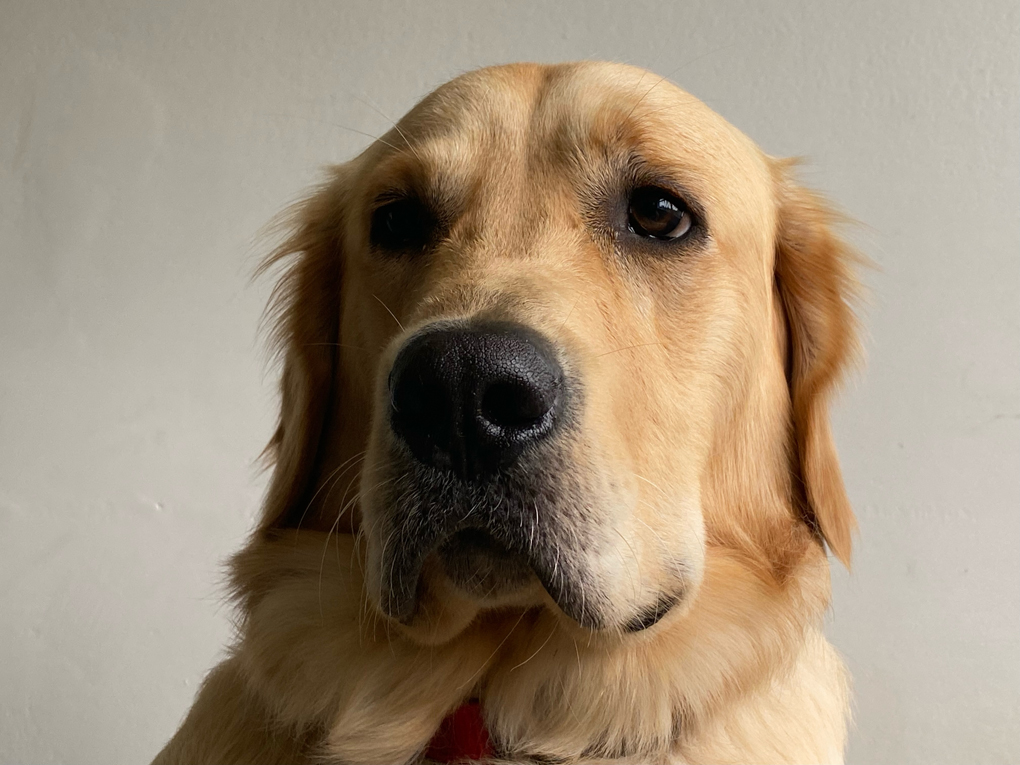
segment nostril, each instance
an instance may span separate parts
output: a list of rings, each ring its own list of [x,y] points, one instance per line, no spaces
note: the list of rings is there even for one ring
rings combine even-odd
[[[480,405],[480,415],[488,422],[500,428],[512,430],[526,430],[539,423],[554,407],[559,389],[558,380],[545,381],[546,385],[536,385],[517,380],[505,380],[491,383],[484,392]]]
[[[413,344],[398,356],[388,380],[390,407],[390,421],[393,429],[421,459],[445,465],[449,462],[453,431],[457,426],[456,388],[442,373],[437,355],[427,343]]]

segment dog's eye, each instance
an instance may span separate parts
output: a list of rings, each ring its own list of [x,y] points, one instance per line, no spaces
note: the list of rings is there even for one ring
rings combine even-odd
[[[424,248],[431,236],[434,225],[433,218],[423,203],[414,198],[406,197],[388,202],[377,209],[372,216],[370,236],[373,244],[386,250],[415,250]]]
[[[644,186],[632,192],[629,202],[628,213],[628,223],[632,231],[640,236],[664,240],[673,240],[682,237],[690,231],[692,224],[692,218],[685,204],[672,193],[653,186]]]

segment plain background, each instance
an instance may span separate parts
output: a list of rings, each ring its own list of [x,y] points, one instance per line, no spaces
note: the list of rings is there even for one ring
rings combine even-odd
[[[841,398],[834,419],[848,486],[862,525],[852,576],[836,566],[830,633],[855,675],[857,713],[848,759],[857,763],[971,763],[1020,761],[1020,311],[1020,7],[1014,2],[719,2],[704,0],[513,2],[4,2],[0,2],[0,762],[138,763],[150,759],[174,730],[231,633],[219,568],[252,525],[266,481],[254,462],[274,426],[276,372],[268,368],[256,329],[271,284],[250,282],[261,226],[319,176],[320,166],[354,156],[428,90],[466,69],[513,60],[615,59],[651,68],[699,96],[773,154],[807,156],[806,178],[863,223],[851,236],[880,266],[869,274],[868,365]]]

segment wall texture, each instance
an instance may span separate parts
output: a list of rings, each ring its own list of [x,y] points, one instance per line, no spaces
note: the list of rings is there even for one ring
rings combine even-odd
[[[807,177],[864,224],[853,236],[880,266],[870,275],[869,367],[838,405],[836,430],[861,531],[853,576],[838,569],[830,631],[856,676],[857,724],[848,756],[856,763],[1017,762],[1020,758],[1020,320],[1020,7],[1012,0],[981,2],[600,1],[522,2],[132,2],[0,1],[0,762],[145,762],[171,733],[230,633],[219,567],[249,529],[266,481],[253,462],[273,427],[275,378],[267,371],[255,329],[270,285],[249,283],[259,227],[317,177],[319,166],[353,156],[428,90],[464,69],[511,60],[617,59],[655,69],[699,96],[774,154],[809,157]]]

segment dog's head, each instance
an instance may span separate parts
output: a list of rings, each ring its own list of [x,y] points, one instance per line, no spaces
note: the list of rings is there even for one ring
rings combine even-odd
[[[374,606],[424,640],[442,640],[467,624],[480,609],[546,607],[584,629],[626,634],[650,627],[694,599],[712,550],[726,549],[766,576],[782,580],[804,555],[825,543],[846,563],[853,524],[828,426],[827,398],[854,348],[851,254],[831,232],[834,216],[822,201],[791,182],[788,163],[772,160],[732,126],[694,98],[651,74],[624,66],[586,63],[557,66],[516,65],[473,71],[436,90],[355,160],[334,169],[328,183],[296,209],[296,229],[275,258],[294,257],[278,291],[279,336],[285,359],[281,424],[271,446],[277,463],[262,529],[299,525],[364,533],[367,593]]]

